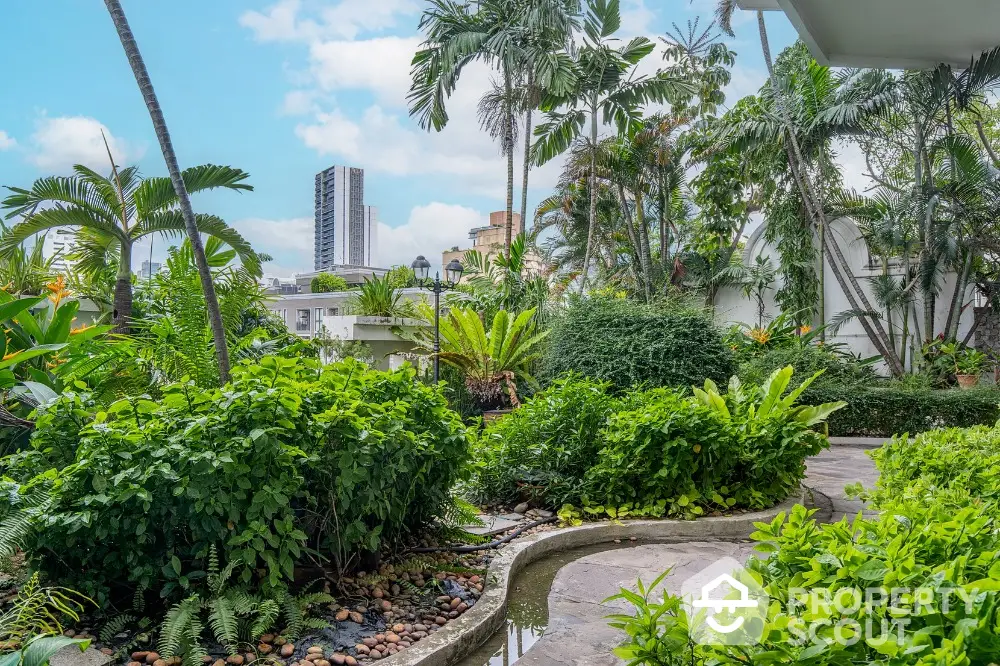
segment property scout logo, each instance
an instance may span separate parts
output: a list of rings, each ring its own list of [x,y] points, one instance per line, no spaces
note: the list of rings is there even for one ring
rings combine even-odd
[[[786,607],[780,610],[787,616],[786,627],[793,643],[802,646],[819,646],[837,644],[849,646],[863,640],[874,648],[885,643],[902,643],[911,618],[938,612],[945,614],[963,605],[967,616],[973,613],[979,590],[957,586],[948,588],[862,588],[846,587],[838,590],[790,588]],[[719,646],[751,646],[760,642],[765,631],[770,600],[757,577],[735,560],[725,557],[687,579],[681,587],[683,605],[688,618],[689,635],[697,644]]]
[[[757,644],[762,638],[765,626],[769,600],[759,581],[736,560],[729,558],[723,558],[686,580],[681,589],[684,606],[687,612],[690,637],[697,643],[707,645],[723,645],[736,646]]]

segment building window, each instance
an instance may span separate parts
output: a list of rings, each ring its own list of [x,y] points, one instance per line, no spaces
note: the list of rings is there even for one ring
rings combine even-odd
[[[323,308],[314,308],[314,323],[315,331],[318,332],[322,327],[322,322],[324,310]]]
[[[331,308],[327,308],[327,316],[338,316],[340,315],[340,311],[339,307],[329,307]]]
[[[310,310],[306,309],[298,309],[296,316],[296,332],[306,332],[310,331]]]

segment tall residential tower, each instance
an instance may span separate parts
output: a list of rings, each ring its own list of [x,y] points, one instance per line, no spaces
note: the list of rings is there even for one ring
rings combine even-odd
[[[334,166],[316,175],[315,181],[315,247],[314,264],[315,270],[320,271],[336,266],[374,266],[377,259],[377,209],[364,205],[364,169],[341,166]]]

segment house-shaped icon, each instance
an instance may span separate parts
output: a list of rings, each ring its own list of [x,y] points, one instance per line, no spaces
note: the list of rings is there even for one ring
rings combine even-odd
[[[720,612],[724,609],[733,612],[739,608],[758,608],[758,602],[750,598],[748,587],[729,574],[722,574],[702,587],[701,598],[693,601],[692,605],[696,608],[707,608],[712,609],[716,612]],[[726,585],[739,593],[740,599],[712,599],[712,593]]]

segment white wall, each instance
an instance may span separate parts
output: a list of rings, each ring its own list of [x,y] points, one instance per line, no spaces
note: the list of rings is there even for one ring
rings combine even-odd
[[[842,218],[831,223],[828,232],[834,234],[854,275],[868,295],[872,305],[876,307],[871,295],[871,279],[881,274],[881,266],[869,266],[869,250],[852,220]],[[739,322],[756,326],[757,310],[755,301],[745,297],[739,287],[722,288],[716,299],[716,322],[724,326]],[[835,336],[826,336],[829,342],[846,344],[852,352],[864,358],[879,355],[858,320],[854,319],[842,327]],[[827,322],[833,320],[837,314],[852,309],[849,302],[827,261],[824,267],[825,318]],[[764,240],[765,225],[761,225],[748,240],[743,257],[744,265],[752,265],[758,255],[770,258],[775,267],[780,266],[780,257],[775,247]],[[935,335],[943,330],[946,324],[951,297],[958,277],[952,271],[944,276],[936,310]],[[774,299],[775,293],[782,283],[780,277],[773,289],[769,290],[765,299],[767,319],[772,319],[781,312]],[[967,307],[960,321],[958,338],[962,339],[970,329],[974,318],[972,307]],[[969,286],[963,302],[967,304],[974,298],[974,286]],[[898,277],[902,274],[902,266],[890,267],[890,272]],[[917,312],[922,312],[922,304],[918,302]]]

